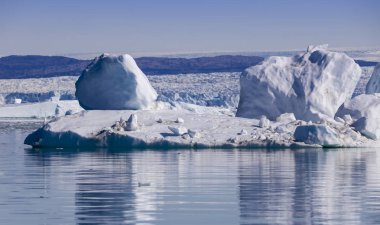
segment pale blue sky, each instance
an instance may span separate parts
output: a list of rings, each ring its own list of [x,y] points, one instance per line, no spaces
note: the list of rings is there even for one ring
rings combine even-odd
[[[380,48],[380,1],[376,0],[264,0],[260,1],[248,0],[191,0],[186,1],[174,0],[137,0],[133,1],[101,0],[0,0],[0,55],[19,54],[58,54],[112,52],[123,52],[142,54],[202,52],[228,52],[269,51],[303,49],[310,44],[328,43],[332,48]]]

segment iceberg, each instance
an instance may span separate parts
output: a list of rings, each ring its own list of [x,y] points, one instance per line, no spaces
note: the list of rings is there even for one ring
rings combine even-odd
[[[82,74],[76,83],[76,94],[82,107],[92,110],[64,113],[62,117],[57,117],[39,129],[27,136],[24,143],[36,147],[81,148],[85,147],[96,148],[249,148],[343,147],[360,146],[380,146],[378,142],[367,138],[352,129],[348,124],[360,122],[360,117],[343,115],[340,123],[333,120],[338,107],[352,95],[361,72],[357,64],[344,54],[329,52],[322,46],[310,47],[306,53],[291,58],[283,57],[271,57],[261,65],[247,69],[241,77],[241,98],[236,118],[229,109],[200,106],[177,102],[164,103],[156,100],[157,95],[147,79],[130,56],[126,55],[119,56],[103,55],[95,59]],[[375,121],[371,113],[363,115],[371,121]]]
[[[147,78],[137,65],[135,61],[131,56],[126,54],[122,55],[117,55],[103,54],[95,59],[82,73],[75,85],[76,89],[75,94],[81,106],[87,110],[110,110],[147,109],[154,103],[157,98],[157,94]]]
[[[361,76],[361,68],[356,64],[354,60],[343,53],[332,52],[327,50],[327,46],[309,46],[307,51],[293,57],[270,57],[258,65],[248,68],[241,74],[240,81],[241,90],[239,103],[236,115],[237,117],[254,118],[259,118],[264,115],[269,119],[273,121],[282,114],[287,113],[294,113],[296,119],[300,120],[317,122],[324,118],[333,118],[340,105],[350,99]]]
[[[380,93],[380,63],[378,63],[375,68],[370,79],[367,84],[366,89],[366,94]]]

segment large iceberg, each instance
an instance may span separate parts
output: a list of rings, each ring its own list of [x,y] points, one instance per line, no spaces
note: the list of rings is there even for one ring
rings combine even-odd
[[[133,58],[129,54],[117,55],[103,54],[95,59],[82,73],[75,85],[76,87],[76,92],[75,94],[78,99],[81,106],[85,109],[113,110],[128,109],[145,109],[150,107],[157,98],[157,94],[149,82],[147,78],[137,65]]]
[[[355,130],[361,133],[367,137],[376,140],[380,140],[380,93],[376,93],[374,94],[364,94],[357,96],[351,100],[346,101],[339,109],[336,116],[342,118],[346,115],[350,115],[353,120],[352,126],[353,126]]]
[[[366,88],[366,92],[367,94],[380,93],[380,63],[378,63],[375,68],[371,77],[367,84]]]
[[[258,65],[246,69],[242,74],[240,80],[241,89],[240,94],[240,99],[237,111],[236,116],[250,118],[259,118],[264,115],[273,121],[280,115],[284,113],[294,113],[295,117],[300,120],[311,121],[318,121],[324,118],[333,118],[337,110],[342,103],[351,97],[360,78],[361,74],[361,68],[356,64],[354,60],[343,53],[332,52],[327,50],[327,46],[309,46],[308,50],[304,53],[291,57],[270,57]]]

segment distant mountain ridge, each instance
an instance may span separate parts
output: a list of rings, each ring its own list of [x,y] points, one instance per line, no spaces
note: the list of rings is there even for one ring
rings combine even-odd
[[[193,73],[224,72],[234,72],[241,71],[250,66],[260,63],[263,59],[262,57],[252,56],[240,56],[224,55],[224,56],[189,58],[175,58],[153,57],[143,57],[135,59],[139,67],[147,74],[153,74],[157,75],[166,74]],[[0,58],[0,79],[36,78],[62,76],[79,76],[81,73],[92,60],[82,60],[60,56],[46,56],[30,55],[28,56],[9,56]]]
[[[81,60],[60,56],[40,56],[34,55],[20,56],[13,55],[9,56],[0,58],[0,79],[9,78],[31,78],[50,77],[68,75],[79,75],[80,73],[90,62],[89,60]]]
[[[155,57],[142,57],[134,59],[145,74],[153,75],[189,73],[229,72],[239,72],[251,66],[257,65],[258,63],[262,62],[264,58],[257,56],[227,55],[220,55],[220,56],[189,58],[177,58]],[[0,58],[0,79],[40,78],[46,77],[67,76],[79,76],[81,73],[92,60],[82,60],[61,56],[45,56],[33,55],[21,56],[13,55]],[[357,60],[356,62],[361,66],[375,66],[376,62]]]

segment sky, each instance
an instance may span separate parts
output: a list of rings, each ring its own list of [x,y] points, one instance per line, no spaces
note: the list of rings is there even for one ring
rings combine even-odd
[[[218,0],[119,0],[0,0],[0,55],[22,54],[59,55],[106,52],[113,53],[123,52],[138,55],[172,54],[179,53],[234,52],[276,51],[305,49],[309,44],[328,44],[333,48],[375,48],[380,49],[380,0]]]

